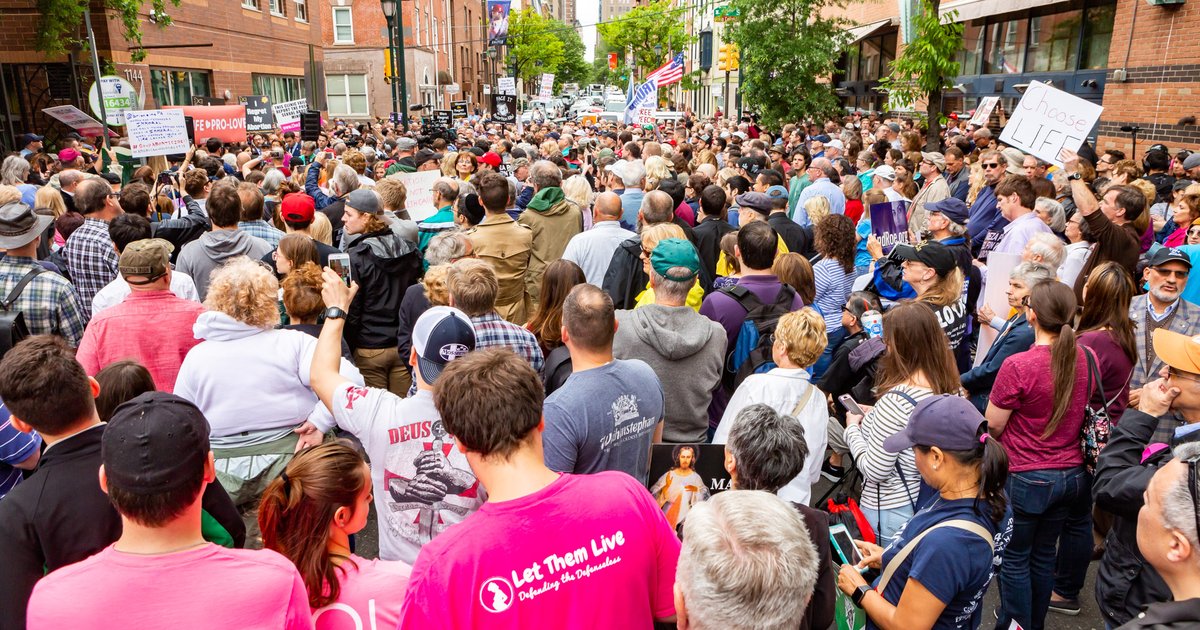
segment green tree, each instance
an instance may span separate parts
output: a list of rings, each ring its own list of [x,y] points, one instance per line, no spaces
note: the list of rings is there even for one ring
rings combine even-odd
[[[881,85],[889,90],[889,107],[895,109],[911,108],[918,100],[925,99],[928,130],[927,150],[936,151],[939,143],[940,128],[945,119],[941,112],[942,93],[951,86],[961,70],[957,55],[962,43],[963,25],[955,21],[958,12],[951,12],[945,19],[939,15],[940,0],[922,0],[913,18],[914,36],[898,58],[891,64],[889,75],[881,81]]]
[[[739,14],[729,28],[729,39],[738,45],[740,57],[740,91],[746,106],[757,111],[762,122],[770,128],[810,118],[817,119],[840,112],[840,101],[828,79],[835,73],[837,60],[848,37],[846,29],[851,24],[845,19],[824,17],[827,9],[844,7],[848,0],[733,0],[731,6]]]
[[[585,60],[586,49],[577,29],[556,20],[552,20],[556,34],[562,42],[564,47],[563,59],[557,68],[556,77],[556,88],[560,88],[563,83],[577,83],[582,85],[588,83],[593,73],[593,68]]]
[[[38,8],[41,15],[41,22],[35,36],[34,49],[47,55],[54,56],[65,54],[70,50],[86,48],[87,42],[86,33],[81,33],[84,20],[84,11],[89,10],[89,3],[84,0],[38,0]],[[121,36],[129,43],[132,62],[143,61],[147,53],[141,48],[143,31],[139,12],[143,4],[142,0],[104,0],[103,5],[105,13],[111,12],[119,18],[121,25]],[[150,0],[150,10],[155,22],[160,28],[170,25],[172,21],[166,11],[168,0]],[[171,5],[179,6],[181,0],[169,0]],[[112,46],[118,47],[115,41]]]
[[[531,8],[526,8],[518,12],[511,12],[509,20],[506,64],[518,81],[532,80],[542,73],[556,73],[565,56],[565,46],[555,25],[555,21],[542,16]]]
[[[648,4],[636,7],[623,16],[613,21],[596,25],[599,37],[604,42],[606,50],[618,52],[623,64],[626,52],[632,52],[635,66],[640,77],[664,64],[672,51],[680,51],[695,40],[694,36],[689,35],[682,20],[682,10],[672,6],[670,0],[657,0]],[[659,47],[659,51],[655,52],[655,46]]]

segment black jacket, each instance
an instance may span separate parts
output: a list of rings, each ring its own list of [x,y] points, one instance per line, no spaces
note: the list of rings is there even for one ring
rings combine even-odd
[[[424,291],[424,286],[420,283],[415,283],[407,288],[402,299],[399,314],[399,323],[397,335],[397,345],[401,362],[407,363],[412,349],[412,333],[417,319],[426,311],[431,308],[431,304]]]
[[[118,539],[122,529],[120,517],[100,488],[97,475],[101,462],[101,439],[106,425],[99,425],[55,444],[43,453],[36,472],[16,487],[0,501],[0,587],[0,630],[21,630],[25,628],[26,605],[36,583],[45,573],[82,560],[100,551]],[[239,549],[245,542],[245,526],[224,489],[217,482],[206,485],[202,508],[225,529]]]
[[[799,253],[807,258],[815,254],[812,230],[798,224],[787,216],[786,212],[775,212],[768,215],[767,222],[778,234],[783,240],[789,251]]]
[[[719,217],[706,217],[698,222],[693,231],[696,236],[696,243],[703,270],[704,269],[715,277],[716,266],[719,258],[720,250],[720,241],[727,234],[737,230],[726,221],[722,221]]]
[[[1173,629],[1184,630],[1190,630],[1200,627],[1200,599],[1193,598],[1179,602],[1161,602],[1152,604],[1145,612],[1141,613],[1126,625],[1121,626],[1119,630],[1169,630]]]
[[[632,309],[636,302],[637,297],[646,287],[648,279],[644,271],[641,259],[641,241],[638,235],[621,242],[613,254],[601,287],[611,296],[616,309]]]
[[[1143,504],[1143,494],[1156,471],[1173,457],[1171,449],[1162,449],[1142,462],[1142,456],[1160,419],[1131,408],[1124,413],[1119,424],[1113,426],[1109,441],[1099,455],[1093,487],[1093,495],[1096,505],[1114,514],[1113,525],[1105,540],[1106,551],[1099,565],[1096,578],[1096,598],[1105,621],[1115,627],[1129,621],[1150,604],[1171,599],[1171,593],[1159,574],[1146,561],[1139,550],[1136,537],[1138,513]]]
[[[352,348],[380,349],[397,347],[397,333],[399,326],[399,310],[405,291],[418,280],[422,272],[421,256],[416,244],[401,238],[388,228],[363,235],[348,247],[353,279],[360,287],[347,315],[346,339]]]
[[[829,532],[828,513],[794,502],[790,504],[802,515],[817,551],[817,560],[820,573],[811,598],[799,626],[800,630],[824,630],[833,624],[835,616],[837,588]]]
[[[835,402],[832,406],[835,417],[844,424],[845,420],[845,409],[836,402],[839,397],[846,394],[850,394],[855,385],[861,382],[869,375],[866,369],[855,370],[851,368],[850,353],[862,343],[868,339],[868,334],[862,330],[846,337],[834,351],[829,365],[818,384],[818,388],[823,392],[830,395]]]
[[[338,199],[329,205],[319,210],[329,219],[332,229],[332,242],[336,244],[340,243],[343,233],[343,217],[345,206],[345,199]]]
[[[185,244],[199,238],[205,233],[211,230],[211,223],[205,210],[189,196],[185,196],[184,200],[188,213],[177,219],[166,219],[152,224],[152,233],[154,237],[166,240],[175,246],[171,256],[173,262]]]

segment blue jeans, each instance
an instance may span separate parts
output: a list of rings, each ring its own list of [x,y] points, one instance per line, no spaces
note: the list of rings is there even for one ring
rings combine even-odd
[[[1013,619],[1027,630],[1043,630],[1055,574],[1055,547],[1072,507],[1085,495],[1090,501],[1090,481],[1083,466],[1068,469],[1024,471],[1010,474],[1007,486],[1013,523],[1012,537],[1004,552],[1000,575],[1000,610],[996,628],[1008,628]]]
[[[1070,505],[1067,518],[1063,525],[1058,548],[1057,562],[1053,592],[1067,600],[1077,600],[1085,582],[1094,546],[1092,512],[1093,505],[1090,494],[1091,478],[1089,474],[1087,485],[1089,492],[1080,496]]]
[[[912,506],[904,506],[880,511],[872,508],[860,507],[870,526],[876,530],[876,544],[886,548],[896,534],[914,515]]]
[[[829,366],[832,360],[832,356],[834,352],[846,336],[846,332],[844,328],[840,328],[827,334],[827,345],[822,354],[814,365],[812,372],[813,382],[816,382],[822,376]]]

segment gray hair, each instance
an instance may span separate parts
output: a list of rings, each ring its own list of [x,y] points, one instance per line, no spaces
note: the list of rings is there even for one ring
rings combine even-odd
[[[1053,269],[1057,269],[1062,263],[1065,257],[1065,247],[1061,240],[1053,234],[1041,232],[1031,236],[1026,245],[1026,249],[1032,254],[1040,256],[1044,264]]]
[[[796,418],[776,412],[772,407],[761,403],[748,406],[736,415],[727,438],[726,448],[736,461],[737,488],[774,492],[788,483],[802,471],[809,453],[804,427]],[[789,453],[788,457],[779,457],[779,453]]]
[[[447,177],[439,177],[432,185],[431,189],[439,194],[443,201],[453,204],[457,199],[459,195],[460,189],[456,181]]]
[[[340,164],[336,166],[329,183],[330,190],[340,197],[344,196],[359,188],[359,182],[357,172],[351,167],[344,164]]]
[[[624,166],[624,175],[621,179],[624,187],[635,188],[641,186],[646,178],[647,172],[645,163],[641,160],[631,160],[628,164]]]
[[[1040,215],[1044,213],[1049,216],[1049,220],[1048,224],[1051,230],[1056,233],[1062,233],[1065,229],[1066,218],[1064,208],[1062,204],[1056,200],[1048,197],[1037,197],[1034,210]]]
[[[10,155],[4,159],[0,166],[0,185],[9,185],[14,186],[25,184],[31,169],[30,163],[25,159],[16,155]]]
[[[1200,548],[1200,539],[1196,527],[1195,512],[1200,506],[1196,506],[1192,498],[1193,494],[1189,484],[1187,469],[1178,479],[1166,485],[1160,500],[1162,508],[1161,517],[1165,527],[1176,530],[1185,536],[1193,550],[1193,558],[1200,557],[1195,554]],[[1200,459],[1200,443],[1188,442],[1173,447],[1173,456],[1185,464]]]
[[[753,628],[763,630],[793,628],[804,613],[820,573],[827,568],[820,566],[815,547],[803,519],[796,510],[774,495],[763,491],[738,490],[720,493],[692,508],[684,525],[683,543],[677,568],[676,581],[684,600],[691,627],[701,630],[705,628]]]
[[[1054,269],[1043,263],[1029,262],[1021,262],[1013,268],[1010,274],[1010,278],[1022,280],[1025,284],[1027,288],[1031,289],[1038,284],[1056,280],[1056,274]]]
[[[529,178],[529,182],[538,190],[553,187],[560,187],[562,182],[562,176],[561,171],[558,166],[551,162],[546,160],[539,160],[530,167]]]
[[[685,303],[689,293],[697,280],[695,277],[686,281],[676,281],[659,274],[657,270],[651,269],[651,274],[655,288],[654,293],[657,301],[661,300],[681,304]],[[684,267],[673,267],[667,271],[678,276],[685,275],[691,271]]]
[[[285,178],[281,170],[277,169],[271,169],[266,173],[262,182],[262,192],[266,195],[272,195],[278,193],[282,182]]]
[[[464,256],[467,251],[466,238],[458,229],[440,232],[432,237],[428,245],[425,254],[425,260],[430,267],[450,263]]]

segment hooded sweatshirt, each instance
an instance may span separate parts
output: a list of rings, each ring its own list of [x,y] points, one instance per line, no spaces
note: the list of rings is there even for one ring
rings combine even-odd
[[[664,442],[695,443],[707,441],[708,418],[707,411],[714,390],[720,386],[726,343],[723,327],[686,306],[674,307],[651,304],[635,310],[616,310],[618,326],[613,348],[615,359],[639,359],[650,365],[662,384],[665,404]]]
[[[354,241],[347,249],[350,258],[353,279],[359,284],[360,289],[351,305],[347,318],[345,337],[352,348],[380,349],[396,347],[398,342],[399,316],[400,306],[406,290],[418,280],[422,270],[420,253],[414,242],[403,239],[389,229],[366,234]]]
[[[288,431],[308,419],[324,433],[335,425],[330,412],[309,388],[310,367],[317,342],[315,338],[297,330],[263,329],[250,326],[220,312],[208,311],[198,317],[193,329],[196,338],[205,340],[189,351],[181,366],[173,393],[196,404],[209,421],[212,436],[217,439],[245,432]],[[363,385],[361,374],[351,363],[342,358],[340,370],[343,377],[357,385]]]
[[[207,232],[197,240],[187,243],[179,254],[176,264],[176,270],[191,276],[194,281],[201,301],[206,298],[212,272],[226,262],[237,256],[248,256],[254,260],[258,260],[273,250],[272,246],[264,240],[237,229],[222,229]]]
[[[571,238],[582,231],[582,214],[580,208],[574,203],[564,198],[560,188],[550,187],[537,192],[527,208],[519,217],[518,223],[530,227],[533,233],[533,246],[526,275],[527,293],[535,307],[540,294],[540,286],[545,268],[549,263],[561,258]]]

